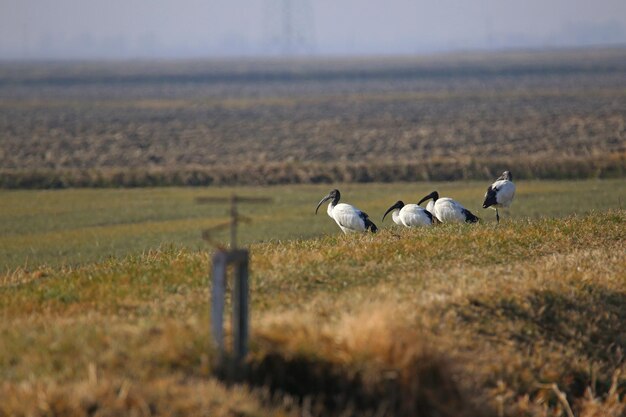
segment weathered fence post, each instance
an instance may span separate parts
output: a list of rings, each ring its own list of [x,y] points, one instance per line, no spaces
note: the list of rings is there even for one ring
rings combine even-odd
[[[266,203],[272,200],[267,198],[255,198],[239,197],[234,195],[227,199],[220,197],[206,197],[196,199],[199,203],[222,202],[230,201],[231,207],[230,212],[231,218],[228,223],[221,224],[207,230],[203,231],[203,238],[210,242],[215,243],[210,236],[210,232],[230,226],[231,245],[229,251],[217,244],[218,250],[213,254],[210,281],[212,285],[211,290],[211,332],[214,345],[218,353],[218,359],[222,367],[227,356],[225,352],[224,331],[224,314],[228,265],[234,265],[234,273],[232,291],[232,357],[233,361],[229,370],[231,376],[238,373],[248,352],[249,324],[249,251],[236,248],[236,230],[239,220],[247,220],[239,215],[236,206],[238,202],[247,202]]]
[[[230,264],[234,265],[235,273],[232,289],[232,338],[233,342],[232,357],[237,365],[241,364],[247,353],[249,326],[249,293],[248,250],[225,251],[219,250],[213,255],[211,301],[211,330],[213,341],[221,360],[225,357],[225,350],[223,324],[226,291],[227,273],[227,268]]]

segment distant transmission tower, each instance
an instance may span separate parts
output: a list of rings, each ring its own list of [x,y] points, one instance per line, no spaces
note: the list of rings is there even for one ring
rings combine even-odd
[[[309,54],[314,52],[314,35],[313,12],[310,0],[266,0],[266,7],[265,26],[267,45],[269,51],[275,54],[288,55],[296,55]]]

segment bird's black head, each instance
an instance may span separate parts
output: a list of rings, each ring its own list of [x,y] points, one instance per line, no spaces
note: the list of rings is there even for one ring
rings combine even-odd
[[[324,197],[317,205],[315,213],[317,214],[319,208],[324,202],[332,199],[333,200],[332,204],[335,205],[337,204],[340,198],[340,193],[338,189],[333,189],[333,190],[329,192],[329,194]]]
[[[387,210],[384,214],[381,221],[384,221],[386,215],[394,210],[398,209],[402,209],[404,206],[404,205],[403,201],[398,201],[388,209]]]
[[[433,191],[433,192],[422,198],[418,203],[418,205],[419,205],[425,201],[430,200],[428,199],[433,199],[433,201],[437,201],[437,200],[439,197],[439,195],[437,191]]]
[[[505,180],[512,181],[513,179],[511,172],[507,170],[508,171],[504,171],[500,177],[496,180]]]

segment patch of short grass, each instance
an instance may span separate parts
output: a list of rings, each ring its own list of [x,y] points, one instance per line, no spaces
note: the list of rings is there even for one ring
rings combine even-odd
[[[195,199],[201,196],[229,196],[233,193],[258,197],[270,196],[274,202],[268,205],[241,205],[240,212],[253,221],[240,228],[240,243],[246,244],[263,241],[281,241],[337,234],[336,225],[322,211],[314,217],[315,204],[332,188],[327,185],[293,185],[269,187],[115,189],[86,189],[43,191],[0,191],[0,270],[7,271],[20,267],[32,270],[46,265],[71,267],[113,256],[138,255],[145,251],[167,245],[194,250],[207,247],[200,237],[202,230],[227,221],[228,211],[227,204],[197,205]],[[518,183],[517,195],[508,217],[517,220],[528,218],[557,217],[619,207],[626,199],[626,193],[619,180],[599,180],[595,181],[523,181]],[[493,211],[480,208],[487,184],[479,182],[453,183],[418,183],[337,185],[342,192],[342,199],[366,211],[382,229],[392,228],[390,220],[380,223],[383,212],[396,201],[415,202],[434,189],[459,201],[490,224],[496,219]],[[214,235],[215,240],[227,243],[227,232],[219,232]]]

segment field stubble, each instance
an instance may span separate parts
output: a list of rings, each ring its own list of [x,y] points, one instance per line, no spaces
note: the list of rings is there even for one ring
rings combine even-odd
[[[317,62],[279,61],[257,66],[243,63],[165,63],[149,68],[138,63],[90,65],[73,64],[24,67],[19,72],[9,64],[0,67],[4,80],[0,84],[0,186],[7,188],[54,188],[76,186],[216,185],[486,179],[513,165],[517,178],[588,178],[623,177],[625,173],[626,54],[622,48],[615,50],[496,55],[423,59]]]

